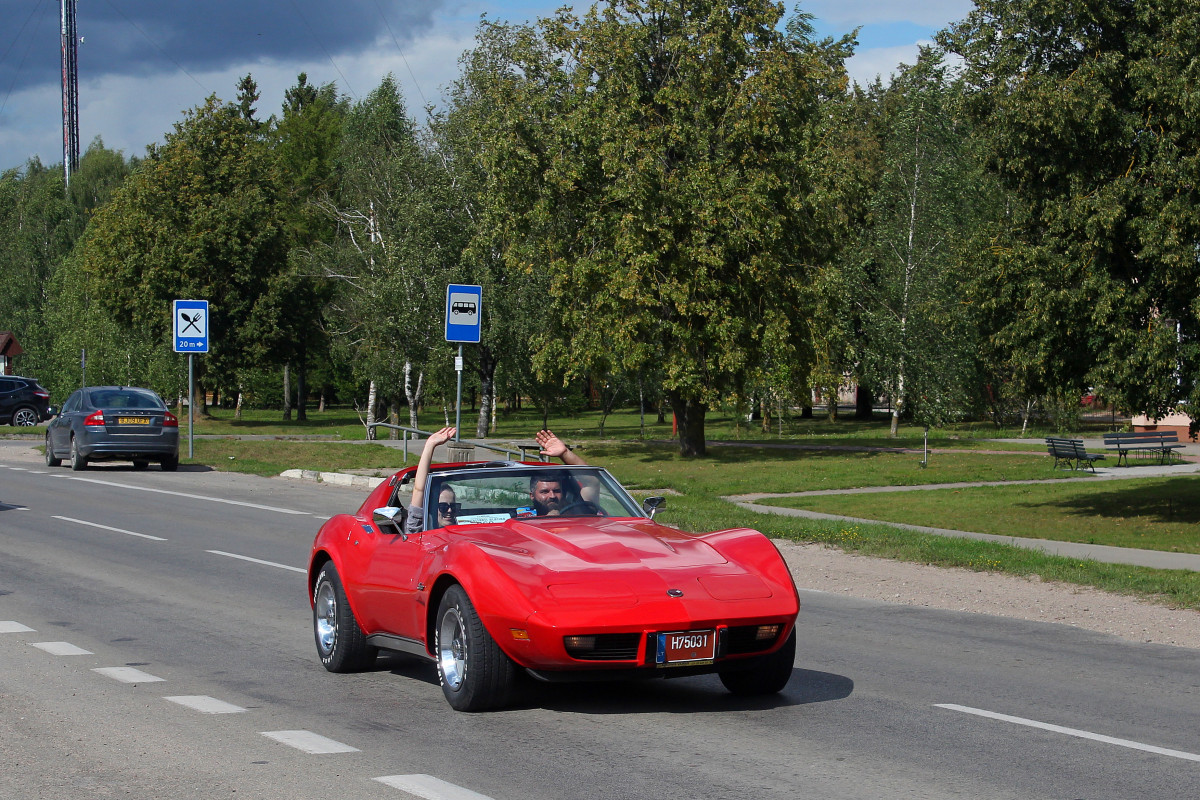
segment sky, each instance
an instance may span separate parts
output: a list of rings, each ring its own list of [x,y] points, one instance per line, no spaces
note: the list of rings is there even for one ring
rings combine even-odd
[[[591,2],[562,0],[152,0],[77,0],[79,115],[81,152],[98,136],[108,148],[122,151],[126,157],[143,155],[146,145],[162,141],[186,110],[201,105],[209,95],[234,101],[237,81],[249,72],[260,87],[259,117],[279,112],[285,91],[303,71],[312,85],[333,82],[350,99],[363,99],[390,71],[399,83],[411,113],[420,120],[427,105],[440,103],[442,91],[458,74],[458,57],[471,46],[481,16],[512,22],[535,21],[568,4],[581,13]],[[21,167],[34,156],[47,165],[62,163],[60,0],[0,0],[0,171]],[[967,15],[973,0],[806,0],[801,8],[814,15],[817,34],[838,37],[859,27],[859,47],[847,66],[852,78],[865,85],[881,74],[885,82],[901,63],[913,63],[920,43],[930,43],[935,32]],[[796,2],[788,0],[789,15]]]

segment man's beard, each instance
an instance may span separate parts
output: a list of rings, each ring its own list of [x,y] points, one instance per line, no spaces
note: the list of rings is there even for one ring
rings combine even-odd
[[[557,498],[553,498],[545,502],[540,502],[533,499],[533,505],[537,515],[542,516],[549,514],[551,512],[561,512],[563,505],[563,496]]]

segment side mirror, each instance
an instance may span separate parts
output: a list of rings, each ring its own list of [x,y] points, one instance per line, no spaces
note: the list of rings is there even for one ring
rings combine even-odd
[[[375,509],[373,513],[373,521],[383,533],[390,529],[394,534],[406,539],[407,535],[404,530],[404,526],[407,514],[406,510],[402,507],[394,506],[386,506]]]
[[[649,518],[653,519],[656,513],[666,507],[666,498],[661,496],[653,496],[645,498],[642,504],[643,511],[648,514]]]
[[[60,412],[58,407],[52,405],[47,407],[47,418],[50,418],[58,416]]]

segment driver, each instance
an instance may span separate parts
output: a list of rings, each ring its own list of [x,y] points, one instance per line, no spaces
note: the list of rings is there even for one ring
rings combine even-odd
[[[599,481],[593,477],[580,476],[578,499],[568,491],[574,481],[562,474],[544,473],[531,477],[529,490],[531,507],[536,516],[558,516],[566,509],[586,504],[592,507],[592,514],[598,508],[595,504],[599,498]],[[586,461],[573,451],[549,430],[541,430],[534,435],[541,449],[541,455],[559,458],[565,465],[586,465]]]

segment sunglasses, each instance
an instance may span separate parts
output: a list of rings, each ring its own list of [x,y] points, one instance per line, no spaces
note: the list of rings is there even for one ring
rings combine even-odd
[[[461,503],[450,503],[440,502],[437,506],[439,514],[446,517],[455,517],[461,508]]]

